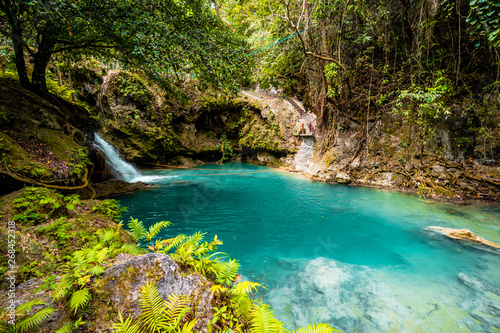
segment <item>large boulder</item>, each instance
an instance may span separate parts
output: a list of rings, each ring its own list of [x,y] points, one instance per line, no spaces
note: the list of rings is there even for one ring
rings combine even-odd
[[[115,265],[106,270],[101,281],[98,282],[98,295],[95,306],[96,311],[95,315],[96,332],[111,332],[111,323],[116,321],[118,310],[124,318],[130,317],[135,318],[140,314],[139,301],[139,291],[148,281],[155,283],[160,295],[166,300],[168,296],[173,293],[177,295],[187,295],[191,301],[191,308],[196,310],[197,323],[195,329],[200,332],[206,332],[207,322],[214,316],[211,304],[210,282],[200,275],[196,274],[185,276],[181,275],[178,265],[166,254],[150,253],[139,256],[123,255],[118,256]]]

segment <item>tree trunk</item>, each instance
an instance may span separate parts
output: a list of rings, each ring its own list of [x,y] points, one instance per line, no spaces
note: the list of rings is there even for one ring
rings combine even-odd
[[[40,50],[35,54],[34,61],[34,68],[32,76],[32,84],[34,92],[38,94],[43,97],[48,97],[49,95],[47,86],[45,72],[46,74],[46,68],[50,60],[51,54],[50,52],[44,52]]]
[[[24,51],[22,45],[22,38],[19,34],[12,32],[11,35],[11,39],[14,47],[15,57],[15,63],[19,78],[19,82],[22,87],[31,90],[32,86],[29,80],[27,73],[26,66],[24,58]]]

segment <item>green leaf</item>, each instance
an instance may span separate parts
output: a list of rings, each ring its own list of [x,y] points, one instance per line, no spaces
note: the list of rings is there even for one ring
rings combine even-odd
[[[42,322],[46,320],[50,317],[51,314],[55,312],[55,308],[48,307],[43,309],[32,315],[22,319],[21,321],[16,324],[15,328],[17,332],[19,331],[23,332],[31,329],[37,326]]]
[[[77,291],[72,294],[70,301],[70,308],[74,311],[75,315],[78,308],[86,306],[90,300],[92,296],[91,295],[88,288],[84,288],[82,289]]]

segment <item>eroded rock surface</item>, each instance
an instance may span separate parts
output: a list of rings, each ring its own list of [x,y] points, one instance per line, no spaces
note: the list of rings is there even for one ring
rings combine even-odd
[[[212,316],[211,298],[209,290],[211,283],[202,276],[197,274],[181,276],[178,265],[167,255],[156,253],[151,253],[139,256],[127,258],[119,257],[116,264],[106,270],[102,279],[100,288],[101,292],[98,298],[104,302],[109,301],[110,305],[102,304],[97,306],[96,321],[98,332],[109,332],[111,322],[119,311],[125,319],[129,316],[135,318],[140,314],[139,301],[139,291],[148,281],[155,283],[160,295],[165,299],[172,293],[179,295],[187,295],[192,301],[191,307],[196,309],[198,321],[196,325],[196,330],[202,332],[206,329],[206,323]]]

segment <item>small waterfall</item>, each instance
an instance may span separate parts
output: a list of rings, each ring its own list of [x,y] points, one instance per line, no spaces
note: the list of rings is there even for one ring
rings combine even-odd
[[[130,163],[124,160],[120,155],[116,149],[96,133],[95,134],[95,146],[101,150],[105,154],[106,162],[112,170],[116,172],[116,177],[127,182],[134,182],[139,180],[142,176],[140,170]]]

